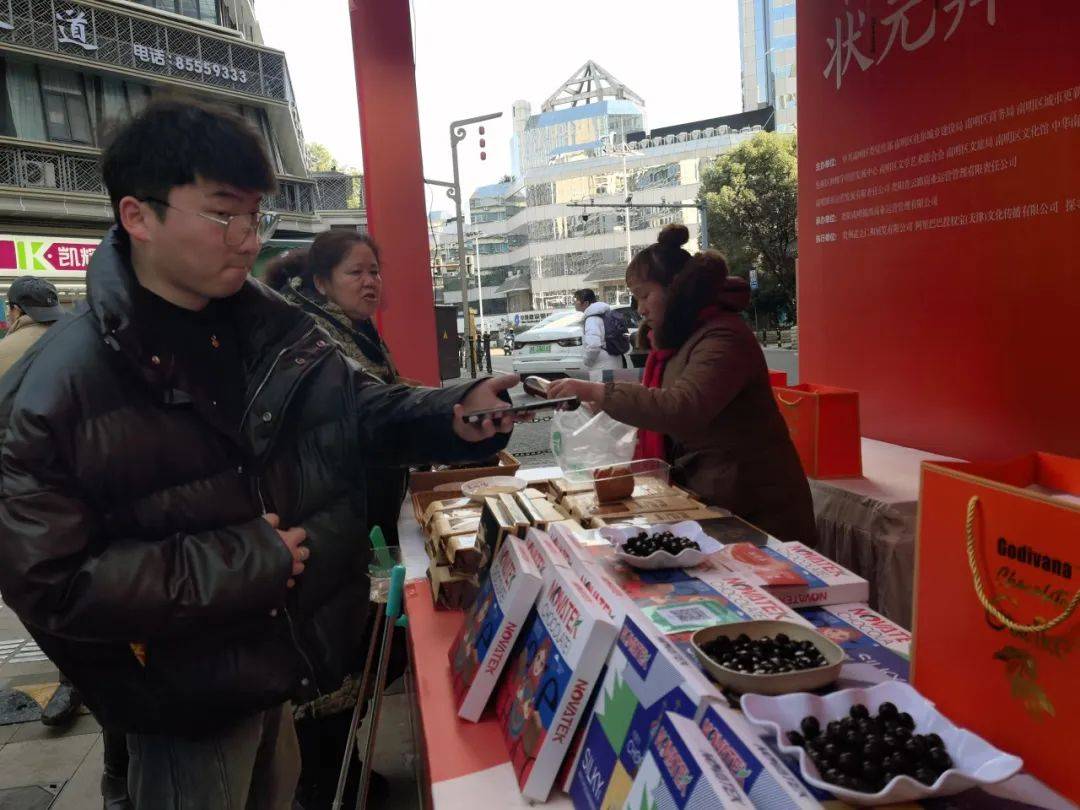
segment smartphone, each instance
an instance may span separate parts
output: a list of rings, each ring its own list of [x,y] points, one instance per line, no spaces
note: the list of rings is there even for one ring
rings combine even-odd
[[[576,410],[580,405],[580,399],[575,396],[571,397],[542,401],[526,405],[516,405],[503,408],[471,412],[464,415],[463,419],[468,424],[480,424],[485,418],[524,413],[530,413],[543,410]]]
[[[523,385],[525,393],[535,397],[546,398],[552,382],[537,376],[530,376],[525,378]]]

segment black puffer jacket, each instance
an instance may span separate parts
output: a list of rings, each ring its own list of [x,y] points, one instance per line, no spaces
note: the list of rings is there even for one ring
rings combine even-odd
[[[198,735],[289,699],[304,701],[339,687],[346,672],[355,669],[355,643],[364,625],[368,594],[363,475],[364,464],[400,464],[485,458],[505,443],[505,437],[470,446],[452,434],[451,409],[469,388],[425,389],[380,385],[339,352],[311,319],[253,280],[227,302],[241,342],[246,410],[237,431],[212,428],[209,405],[170,385],[170,358],[146,356],[133,321],[133,275],[123,240],[113,231],[97,250],[88,273],[89,308],[51,329],[0,382],[0,591],[45,652],[76,685],[103,725],[119,730]],[[277,512],[284,526],[304,526],[311,555],[294,591],[286,589],[292,558],[261,513]]]

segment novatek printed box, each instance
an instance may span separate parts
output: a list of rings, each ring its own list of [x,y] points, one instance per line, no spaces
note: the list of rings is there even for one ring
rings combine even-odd
[[[640,605],[643,612],[659,629],[668,634],[690,633],[704,627],[753,620],[770,620],[787,621],[809,626],[809,622],[756,584],[739,576],[728,573],[720,575],[713,571],[701,571],[701,578],[704,588],[698,595],[678,598],[658,603]]]
[[[726,569],[759,584],[787,605],[798,608],[813,606],[868,601],[869,587],[867,581],[799,542],[781,542],[771,538],[767,546],[761,547],[746,543],[728,545],[709,556],[717,570]]]
[[[661,633],[637,609],[630,607],[606,667],[604,679],[598,690],[592,712],[588,719],[583,741],[566,788],[577,810],[597,810],[622,807],[664,712],[673,712],[692,719],[697,718],[709,699],[721,700],[720,693],[691,660]]]
[[[853,603],[801,609],[799,613],[813,624],[817,630],[843,648],[848,658],[841,670],[837,688],[864,687],[889,680],[908,681],[911,633],[872,610],[864,604]]]
[[[711,748],[694,721],[673,713],[664,713],[647,749],[647,753],[624,806],[625,810],[723,810],[727,808],[743,808],[749,810],[755,806]]]
[[[519,638],[516,656],[499,687],[496,710],[510,757],[523,796],[538,801],[546,801],[578,727],[618,629],[586,590],[573,570],[553,559],[545,559],[544,586]],[[544,557],[561,554],[543,532],[529,532],[529,553]]]
[[[829,794],[814,790],[803,783],[785,762],[749,724],[740,713],[718,703],[706,706],[699,723],[701,731],[712,750],[739,784],[756,808],[771,810],[819,810],[822,806],[818,798],[832,798]]]
[[[543,583],[542,577],[526,553],[523,543],[515,537],[508,537],[493,560],[489,573],[450,650],[453,685],[460,717],[474,722],[480,719],[518,636],[535,602]]]

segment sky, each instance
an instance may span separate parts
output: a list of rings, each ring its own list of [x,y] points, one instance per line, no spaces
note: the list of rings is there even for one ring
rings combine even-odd
[[[452,180],[448,126],[453,120],[502,111],[503,117],[486,125],[487,159],[481,162],[475,129],[459,146],[462,184],[466,200],[475,187],[496,181],[510,170],[511,106],[516,99],[529,100],[535,115],[546,98],[591,58],[646,101],[648,127],[659,127],[741,111],[737,0],[672,0],[666,3],[615,4],[593,0],[412,0],[420,125],[425,178]],[[266,45],[285,50],[306,140],[325,144],[341,165],[363,169],[347,0],[258,0],[256,7]],[[441,188],[428,187],[429,210],[447,210],[453,206]]]

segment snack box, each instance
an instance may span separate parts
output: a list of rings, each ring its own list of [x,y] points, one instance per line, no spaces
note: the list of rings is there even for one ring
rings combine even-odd
[[[569,749],[615,638],[618,629],[591,596],[544,532],[532,531],[525,542],[531,559],[541,558],[543,565],[537,567],[543,579],[543,588],[521,632],[514,657],[499,686],[496,704],[497,716],[520,789],[525,797],[540,802],[546,801]]]
[[[660,524],[666,524],[687,521],[696,521],[703,525],[713,520],[726,518],[726,512],[709,507],[703,507],[684,510],[671,510],[664,512],[650,512],[622,517],[593,518],[589,521],[591,526],[596,529],[607,527],[617,528],[622,527],[631,527],[646,528]]]
[[[608,504],[599,504],[594,493],[567,496],[562,504],[570,511],[571,516],[583,523],[595,519],[599,519],[609,523],[614,520],[626,518],[641,514],[677,511],[691,511],[706,508],[702,504],[679,490],[679,494],[641,497],[636,497]]]
[[[553,523],[546,533],[554,547],[559,550],[566,562],[577,575],[582,584],[616,626],[621,626],[625,616],[626,609],[631,603],[619,586],[609,578],[603,570],[594,563],[594,558],[588,547],[581,545],[576,534],[572,528],[562,523]],[[529,532],[534,532],[539,530],[533,529]]]
[[[705,707],[699,722],[700,729],[711,749],[735,779],[756,808],[764,810],[819,810],[822,806],[820,799],[832,799],[831,795],[807,786],[798,776],[799,766],[792,758],[789,762],[776,750],[747,722],[741,713],[718,702]]]
[[[800,607],[869,601],[869,586],[866,580],[798,542],[781,542],[771,538],[768,544],[760,547],[749,543],[739,543],[725,546],[710,556],[710,561],[720,572],[725,569],[757,583],[789,606]]]
[[[436,607],[457,610],[466,609],[471,605],[479,589],[479,583],[476,575],[455,574],[449,570],[449,566],[440,566],[433,560],[428,567],[428,575],[431,585],[433,600]]]
[[[666,634],[689,634],[704,627],[753,620],[771,620],[788,621],[810,626],[808,621],[755,583],[726,572],[718,577],[713,571],[699,569],[695,578],[686,573],[686,580],[672,582],[674,592],[667,599],[655,593],[647,593],[647,602],[639,598],[635,600],[653,623]],[[687,580],[697,580],[697,585]]]
[[[543,584],[542,578],[526,552],[523,542],[515,537],[508,537],[493,559],[489,572],[471,609],[466,613],[463,625],[449,651],[453,687],[460,717],[475,722],[479,720],[495,688],[500,675]]]
[[[847,659],[841,670],[837,688],[867,687],[887,680],[907,681],[909,676],[911,633],[860,602],[800,609],[799,614],[812,623],[818,631],[844,649]]]
[[[489,554],[494,554],[499,548],[505,537],[518,534],[518,524],[505,510],[499,498],[488,497],[485,498],[477,534],[479,541],[485,545],[488,550]]]
[[[695,664],[633,606],[627,611],[586,725],[583,740],[565,787],[577,810],[593,810],[622,807],[639,770],[652,737],[665,712],[672,712],[694,720],[700,716],[709,700],[721,700],[720,693]]]
[[[476,534],[468,535],[455,535],[448,538],[442,545],[448,564],[452,573],[469,575],[478,573],[483,567],[486,553],[486,547],[478,541]]]
[[[626,810],[721,810],[728,808],[744,808],[750,810],[755,806],[711,748],[694,721],[673,713],[666,713],[662,717],[645,753],[645,757],[624,805],[611,805]]]

